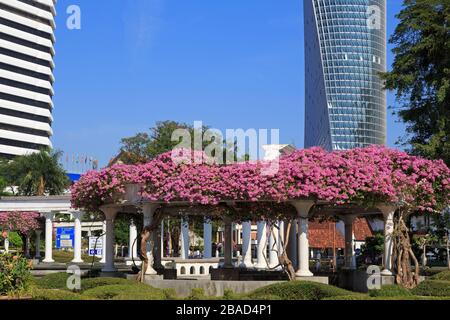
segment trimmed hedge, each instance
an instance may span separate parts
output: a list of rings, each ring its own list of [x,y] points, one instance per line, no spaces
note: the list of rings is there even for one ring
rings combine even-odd
[[[421,282],[418,286],[411,290],[414,295],[420,296],[424,296],[445,297],[450,297],[450,281],[431,280],[427,280],[422,282]]]
[[[86,300],[84,297],[79,294],[64,290],[56,289],[43,289],[35,288],[32,292],[32,298],[35,300]]]
[[[133,283],[135,284],[117,285],[109,285],[97,287],[84,291],[82,295],[91,299],[104,300],[124,299],[127,300],[143,300],[141,299],[150,300],[163,300],[167,299],[167,293],[163,290],[157,289],[147,285],[143,286]]]
[[[72,274],[64,273],[53,273],[40,278],[36,279],[35,283],[39,288],[44,289],[57,289],[68,290],[67,287],[67,280],[71,275]]]
[[[401,286],[397,285],[384,285],[378,290],[374,289],[369,291],[369,295],[372,297],[391,297],[408,296],[412,296],[412,293],[407,289]]]
[[[264,298],[276,296],[284,300],[320,300],[331,297],[344,296],[357,295],[359,294],[332,286],[308,281],[291,281],[272,285],[271,285],[257,289],[247,295],[251,299],[258,300]]]
[[[434,280],[449,281],[450,281],[450,270],[446,270],[438,273],[432,276],[430,279]]]

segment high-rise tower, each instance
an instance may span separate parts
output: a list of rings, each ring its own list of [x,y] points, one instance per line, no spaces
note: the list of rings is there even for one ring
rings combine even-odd
[[[54,65],[53,60],[54,54],[55,4],[56,0],[0,0],[0,156],[9,158],[33,152],[47,146],[52,146],[50,142],[53,104],[52,102],[54,77],[53,72]]]
[[[329,150],[342,150],[386,143],[386,95],[379,73],[386,71],[386,0],[304,0],[305,38],[305,73],[306,77],[305,106],[305,147],[321,146]]]

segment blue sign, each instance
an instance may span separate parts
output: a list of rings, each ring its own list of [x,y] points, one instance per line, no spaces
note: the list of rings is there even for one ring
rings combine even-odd
[[[94,256],[101,257],[102,255],[103,241],[103,237],[90,237],[89,240],[89,256]]]
[[[72,227],[58,227],[56,230],[56,247],[57,249],[66,248],[73,248],[74,246],[74,228]]]

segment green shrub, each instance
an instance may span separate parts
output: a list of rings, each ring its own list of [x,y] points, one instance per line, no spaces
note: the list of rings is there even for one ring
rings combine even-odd
[[[191,294],[187,297],[187,300],[205,300],[206,298],[203,288],[194,288],[191,290]]]
[[[369,295],[372,297],[390,297],[407,296],[411,296],[412,294],[409,290],[401,286],[397,285],[383,285],[380,290],[375,289],[369,291]]]
[[[247,296],[252,299],[258,300],[263,297],[272,296],[277,296],[284,300],[321,300],[328,297],[351,295],[355,294],[355,293],[329,285],[306,281],[292,281],[276,284],[275,284],[260,288],[248,294]]]
[[[59,273],[54,273],[46,275],[43,277],[36,279],[36,284],[38,288],[45,289],[55,289],[68,290],[67,287],[67,279],[72,275],[70,274],[61,272]]]
[[[10,247],[22,249],[24,244],[22,237],[16,232],[12,231],[8,233],[8,238],[10,246]]]
[[[175,289],[169,288],[165,289],[162,289],[164,295],[166,300],[177,300],[178,298]]]
[[[259,295],[256,297],[255,298],[251,298],[247,295],[240,296],[236,296],[233,300],[245,300],[262,301],[266,300],[269,301],[284,300],[284,299],[276,295],[271,295],[267,294],[269,295]]]
[[[68,291],[64,290],[56,289],[45,289],[35,288],[32,292],[32,298],[35,300],[85,300],[85,299],[82,295]]]
[[[0,254],[0,295],[11,294],[15,295],[20,294],[24,292],[29,288],[31,281],[31,265],[28,260],[20,256],[9,254]]]
[[[144,298],[154,300],[162,300],[166,299],[166,295],[163,290],[157,289],[147,285],[139,285],[137,282],[132,284],[120,285],[111,285],[101,286],[90,289],[83,292],[82,296],[89,298],[101,300],[111,300],[115,299],[128,300],[138,300]]]
[[[450,270],[445,270],[447,271],[443,271],[436,274],[431,277],[432,281],[433,280],[450,281]]]
[[[450,297],[450,281],[431,280],[427,280],[422,282],[415,288],[411,290],[414,295],[421,296],[425,296],[446,297]]]
[[[336,296],[324,298],[323,300],[372,300],[372,298],[370,296],[362,294],[354,294],[352,295]]]

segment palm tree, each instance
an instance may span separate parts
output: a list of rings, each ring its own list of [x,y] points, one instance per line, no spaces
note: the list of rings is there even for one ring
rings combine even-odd
[[[17,157],[9,163],[9,168],[11,176],[11,184],[17,187],[19,195],[28,196],[58,195],[63,194],[69,185],[69,180],[64,170],[59,163],[59,159],[62,153],[59,151],[55,151],[48,149],[44,149],[39,152]]]

